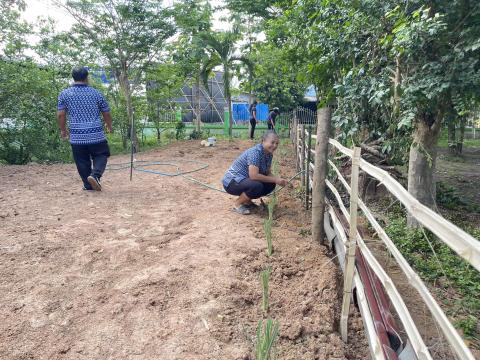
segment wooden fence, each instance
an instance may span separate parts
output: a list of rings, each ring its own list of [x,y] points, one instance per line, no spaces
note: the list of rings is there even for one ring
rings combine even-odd
[[[358,196],[358,175],[360,170],[376,179],[397,199],[403,204],[408,212],[460,256],[480,271],[480,244],[477,240],[418,201],[399,183],[385,171],[361,159],[361,148],[349,149],[333,139],[329,139],[325,126],[321,124],[321,116],[330,116],[330,112],[319,112],[317,130],[312,126],[300,123],[293,116],[290,135],[294,146],[298,171],[303,170],[301,182],[305,191],[304,202],[306,209],[313,208],[313,214],[320,214],[312,219],[312,226],[314,235],[319,225],[323,225],[325,238],[331,239],[344,272],[344,286],[340,330],[343,340],[347,341],[348,316],[353,289],[355,289],[372,357],[376,359],[396,359],[403,350],[402,359],[433,359],[420,334],[400,293],[391,279],[372,253],[357,229],[357,205],[405,275],[408,282],[419,294],[458,359],[474,359],[472,354],[424,283],[408,263],[376,219],[372,212]],[[389,316],[382,313],[390,309],[381,309],[381,304],[371,303],[379,300],[364,290],[371,285],[365,283],[365,278],[360,275],[371,273],[373,279],[381,284],[380,291],[385,293],[398,316],[409,340],[394,349],[386,345],[382,335],[395,333],[395,325]],[[352,159],[350,185],[332,160],[327,158],[327,153],[331,153],[331,157],[338,152]],[[350,196],[350,209],[345,208],[339,192],[333,183],[326,178],[327,168],[324,159],[328,161],[329,171],[334,173],[344,189]],[[338,205],[325,201],[325,185],[332,192]],[[384,321],[383,325],[374,317],[377,306]],[[323,224],[318,224],[318,219],[324,215]]]

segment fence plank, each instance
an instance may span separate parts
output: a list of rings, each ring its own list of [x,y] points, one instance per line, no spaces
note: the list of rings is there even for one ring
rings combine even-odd
[[[365,259],[374,272],[377,276],[389,296],[390,300],[398,314],[400,318],[414,350],[419,360],[427,359],[430,360],[432,359],[419,333],[401,296],[391,280],[380,265],[376,260],[364,243],[360,235],[357,230],[356,236],[358,240],[358,244],[361,249]],[[343,204],[340,195],[335,187],[327,179],[326,184],[335,196],[342,212],[346,219],[349,220],[349,213]]]
[[[454,352],[462,359],[474,360],[474,357],[458,333],[448,319],[437,302],[433,297],[424,283],[411,267],[381,226],[377,221],[369,209],[361,199],[358,199],[358,204],[376,232],[386,245],[387,248],[396,260],[399,266],[405,274],[408,281],[417,291],[420,295],[436,321],[439,325],[442,331]],[[333,162],[329,160],[330,166],[334,169],[337,174],[339,179],[350,195],[351,193],[350,187],[345,179]]]
[[[355,266],[355,256],[357,228],[357,209],[358,187],[359,167],[359,163],[361,151],[360,147],[355,147],[352,162],[351,187],[352,191],[352,195],[350,198],[350,225],[349,240],[346,258],[346,263],[344,277],[344,287],[340,325],[341,335],[344,342],[347,342],[348,336],[348,319],[352,290],[353,277]]]
[[[454,251],[468,262],[480,272],[480,245],[478,241],[470,235],[418,201],[407,190],[385,171],[361,159],[360,164],[361,169],[378,180],[406,207],[407,211],[411,214],[423,225],[429,229]],[[329,143],[333,145],[340,151],[346,155],[352,157],[353,152],[334,139],[330,139]]]
[[[308,136],[307,147],[307,156],[305,169],[306,173],[306,184],[305,191],[306,189],[305,203],[305,207],[308,211],[309,207],[310,201],[310,192],[311,194],[310,185],[310,170],[311,158],[312,136],[312,128],[313,127],[309,126],[309,131],[307,132]]]
[[[301,140],[300,145],[300,160],[301,164],[299,169],[303,171],[301,174],[301,181],[302,187],[306,188],[305,187],[305,159],[306,161],[305,152],[305,125],[301,123],[300,128],[300,133],[301,131],[300,140]]]
[[[381,344],[377,335],[368,303],[365,294],[364,288],[360,278],[356,271],[354,274],[354,287],[356,288],[356,292],[359,308],[363,319],[363,323],[367,339],[369,343],[369,347],[372,359],[379,360],[385,360]],[[335,233],[333,237],[334,244],[338,254],[342,253],[346,253],[347,238],[343,226],[330,205],[327,205],[327,212],[331,219]],[[328,221],[327,216],[325,221]],[[340,249],[336,246],[342,247]]]

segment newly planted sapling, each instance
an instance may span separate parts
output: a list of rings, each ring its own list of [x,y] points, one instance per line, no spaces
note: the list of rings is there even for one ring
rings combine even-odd
[[[268,312],[269,306],[269,281],[271,270],[270,266],[269,268],[261,272],[260,276],[261,280],[262,288],[262,295],[263,293],[262,300],[262,308],[264,312]]]
[[[275,345],[278,338],[279,330],[279,326],[278,322],[271,319],[267,319],[264,327],[261,319],[259,322],[257,328],[257,337],[255,359],[258,360],[272,360],[276,358],[275,353]]]
[[[277,198],[275,194],[271,196],[271,199],[267,206],[268,210],[268,217],[271,221],[273,218],[273,213],[277,202]]]
[[[270,256],[271,256],[273,252],[272,233],[272,221],[274,221],[270,218],[264,221],[264,228],[267,244],[267,255]]]

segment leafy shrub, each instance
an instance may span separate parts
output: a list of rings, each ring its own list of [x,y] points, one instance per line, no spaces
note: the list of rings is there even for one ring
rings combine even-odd
[[[468,203],[462,199],[455,188],[449,185],[442,182],[436,182],[436,198],[437,204],[447,209],[451,210],[455,210],[459,208],[464,208],[470,211],[480,212],[480,205]]]
[[[194,129],[190,135],[189,134],[189,139],[191,140],[195,140],[202,139],[203,133],[201,130],[199,131],[195,129]]]
[[[480,312],[480,273],[442,242],[429,232],[421,229],[411,229],[407,227],[405,212],[397,209],[389,213],[389,222],[385,228],[386,232],[407,260],[422,278],[433,283],[442,280],[437,285],[440,299],[446,303],[452,300],[451,296],[445,296],[445,289],[450,288],[461,297],[453,299],[453,312],[458,320],[454,324],[463,330],[466,336],[473,337],[478,337],[478,316]]]
[[[185,124],[181,121],[178,121],[175,127],[176,130],[175,137],[178,140],[183,139],[185,138],[186,128]]]

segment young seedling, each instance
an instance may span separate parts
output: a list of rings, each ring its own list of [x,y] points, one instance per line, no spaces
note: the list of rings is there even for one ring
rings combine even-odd
[[[271,270],[270,266],[269,268],[261,272],[260,277],[261,278],[262,290],[263,295],[262,298],[262,308],[265,313],[267,313],[269,308],[269,279],[271,271]]]
[[[267,255],[270,256],[271,256],[273,252],[272,235],[272,221],[274,221],[270,218],[264,221],[264,228],[267,244]]]
[[[272,195],[267,207],[268,207],[268,217],[271,221],[273,218],[273,213],[277,202],[277,198],[276,195]]]
[[[271,319],[267,319],[264,327],[261,319],[259,322],[257,328],[257,336],[256,351],[255,360],[271,360],[275,359],[275,345],[278,338],[279,328],[278,322]]]

